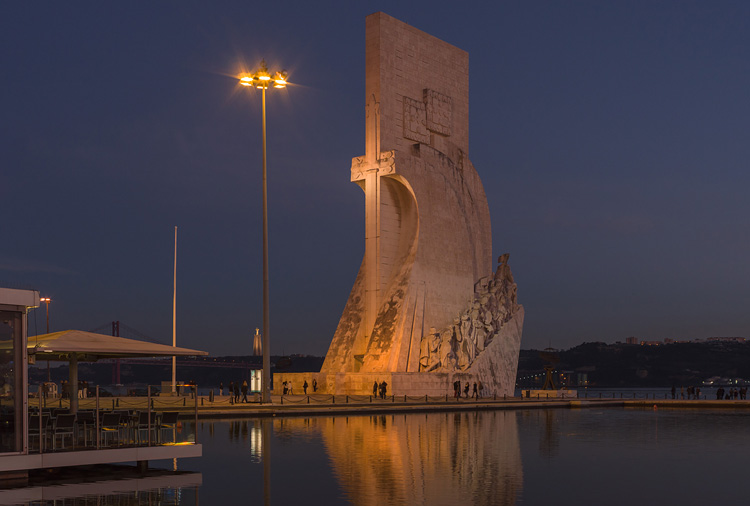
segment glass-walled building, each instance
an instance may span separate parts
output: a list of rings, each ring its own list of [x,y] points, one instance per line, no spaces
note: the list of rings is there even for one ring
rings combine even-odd
[[[25,379],[27,375],[27,318],[28,310],[39,306],[39,295],[38,291],[0,288],[0,455],[22,454],[26,452],[27,383]]]

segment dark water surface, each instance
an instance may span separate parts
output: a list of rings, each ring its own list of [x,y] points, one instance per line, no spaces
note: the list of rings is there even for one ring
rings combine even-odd
[[[215,420],[199,421],[199,442],[203,443],[204,457],[178,461],[179,470],[196,472],[199,479],[161,488],[160,493],[167,501],[152,504],[262,504],[269,493],[271,504],[380,505],[590,505],[675,504],[679,505],[744,504],[747,495],[745,482],[750,456],[750,412],[729,410],[637,410],[610,408],[605,409],[493,411],[484,412],[304,418]],[[270,486],[264,487],[263,424],[270,424]],[[92,498],[67,500],[64,504],[147,504],[152,501],[122,502],[122,493],[116,502],[104,494],[91,503]],[[154,462],[157,467],[172,468],[173,462]],[[43,501],[26,504],[63,504]]]

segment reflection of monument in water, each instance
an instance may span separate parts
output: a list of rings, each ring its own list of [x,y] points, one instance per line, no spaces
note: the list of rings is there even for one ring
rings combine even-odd
[[[492,240],[489,209],[482,183],[469,158],[469,102],[468,53],[380,12],[366,17],[366,134],[364,155],[353,159],[350,179],[365,191],[365,256],[319,375],[275,374],[276,393],[285,379],[297,384],[314,379],[324,393],[370,394],[374,382],[387,381],[388,393],[444,395],[452,391],[453,381],[483,382],[483,395],[513,394],[524,314],[523,307],[519,305],[507,255],[500,256],[498,270],[493,274]]]
[[[332,468],[349,500],[356,505],[466,504],[483,505],[513,505],[520,494],[523,480],[522,466],[515,412],[488,411],[490,412],[359,416],[318,418],[310,420],[297,419],[275,420],[274,432],[278,432],[284,424],[312,424],[321,434],[332,464]]]

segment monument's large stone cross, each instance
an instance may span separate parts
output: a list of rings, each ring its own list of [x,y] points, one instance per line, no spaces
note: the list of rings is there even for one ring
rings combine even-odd
[[[380,238],[381,176],[394,173],[394,151],[381,152],[379,131],[380,121],[379,104],[372,95],[368,101],[366,111],[366,131],[365,156],[353,159],[351,181],[359,183],[364,182],[365,200],[365,257],[364,261],[365,281],[364,330],[357,337],[353,347],[354,358],[361,364],[364,360],[368,340],[375,321],[380,300]]]
[[[524,310],[516,302],[516,288],[505,254],[493,276],[489,209],[481,181],[469,158],[468,125],[468,53],[380,12],[366,17],[366,127],[364,155],[353,159],[350,179],[362,187],[365,194],[365,257],[319,375],[275,375],[275,391],[283,381],[315,383],[328,393],[370,393],[374,382],[388,382],[390,393],[449,394],[455,381],[481,383],[485,394],[513,392]]]

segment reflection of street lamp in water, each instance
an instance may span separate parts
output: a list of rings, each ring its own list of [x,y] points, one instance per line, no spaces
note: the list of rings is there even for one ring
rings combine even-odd
[[[269,338],[270,334],[268,257],[268,227],[267,204],[267,178],[266,155],[266,89],[271,85],[275,88],[285,88],[287,84],[287,73],[283,71],[270,73],[263,59],[257,72],[246,74],[242,74],[239,79],[241,85],[247,87],[254,87],[262,91],[262,175],[263,241],[263,298],[262,369],[263,373],[262,384],[262,402],[271,402],[270,391],[270,353]]]
[[[43,297],[45,298],[40,298],[40,302],[44,302],[46,307],[46,333],[49,334],[49,303],[51,302],[51,298],[47,297]],[[47,382],[50,382],[50,362],[51,361],[47,360]]]

